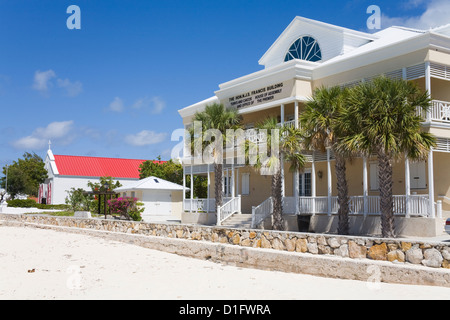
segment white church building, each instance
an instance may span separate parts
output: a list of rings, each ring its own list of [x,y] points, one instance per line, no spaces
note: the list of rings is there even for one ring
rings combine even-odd
[[[125,187],[134,183],[139,180],[139,166],[147,160],[130,159],[110,158],[79,156],[54,155],[51,149],[49,149],[45,159],[45,167],[48,173],[48,178],[45,183],[40,185],[39,196],[39,202],[49,204],[64,204],[69,190],[72,188],[78,189],[79,188],[89,191],[88,182],[99,182],[101,177],[111,177]]]

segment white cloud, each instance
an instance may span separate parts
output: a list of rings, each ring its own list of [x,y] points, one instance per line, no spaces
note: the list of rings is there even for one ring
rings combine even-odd
[[[386,15],[382,14],[382,27],[386,28],[394,25],[426,30],[445,25],[450,23],[450,1],[446,0],[433,0],[426,2],[422,0],[410,0],[407,4],[411,7],[417,7],[424,4],[426,8],[423,14],[419,16],[405,17],[407,16],[399,17],[390,17]]]
[[[68,79],[61,79],[57,77],[56,73],[52,70],[48,70],[42,72],[38,70],[35,73],[32,88],[37,91],[46,96],[48,96],[51,88],[55,85],[53,79],[56,79],[56,86],[64,90],[69,97],[74,97],[78,95],[82,92],[82,83],[78,81],[73,82]]]
[[[131,106],[131,109],[138,110],[147,110],[152,114],[161,114],[165,108],[167,106],[166,105],[165,101],[160,98],[161,97],[154,97],[150,98],[146,97],[137,99]],[[124,106],[122,102],[122,111],[124,108]]]
[[[82,83],[78,81],[74,82],[72,82],[68,79],[63,79],[65,80],[59,79],[57,81],[59,87],[65,89],[68,96],[70,97],[74,97],[78,95],[82,92]]]
[[[53,70],[49,70],[41,72],[39,70],[35,72],[33,85],[32,88],[44,94],[46,94],[48,91],[51,84],[50,80],[56,77],[56,75],[54,71]]]
[[[110,104],[108,108],[108,110],[119,113],[123,111],[124,109],[124,104],[122,100],[118,97],[116,97]]]
[[[157,133],[153,131],[144,130],[134,135],[132,134],[126,136],[125,138],[125,142],[133,146],[141,147],[160,143],[164,141],[166,139],[167,135],[166,133]]]
[[[73,129],[73,121],[64,121],[62,122],[55,122],[51,123],[46,127],[42,128],[38,128],[29,136],[27,136],[13,142],[12,144],[16,149],[37,150],[41,150],[45,148],[48,144],[49,140],[56,141],[60,144],[65,145],[69,144],[73,140],[74,136],[70,134]]]
[[[166,103],[161,98],[157,97],[153,97],[152,100],[152,104],[153,106],[151,112],[154,114],[161,114],[165,107],[166,107]]]

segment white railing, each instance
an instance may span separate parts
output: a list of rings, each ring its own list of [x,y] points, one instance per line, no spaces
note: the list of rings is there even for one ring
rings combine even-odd
[[[407,202],[407,195],[398,195],[393,197],[393,210],[395,215],[422,216],[429,216],[429,197],[426,195],[410,195]],[[325,195],[320,197],[299,197],[299,213],[312,215],[319,214],[337,214],[339,209],[338,196],[331,197],[331,211],[328,207],[329,198]],[[349,210],[352,215],[360,214],[371,215],[379,215],[381,211],[379,196],[351,196],[349,199]],[[283,214],[295,214],[295,198],[291,197],[287,197],[283,199]]]
[[[450,123],[450,102],[441,101],[437,100],[433,100],[432,102],[431,115],[431,121],[435,122]]]
[[[215,204],[215,199],[185,199],[184,202],[184,211],[187,212],[197,212],[195,213],[202,212],[214,212],[216,211]]]
[[[273,206],[272,197],[271,197],[266,200],[260,205],[256,207],[252,207],[252,229],[256,228],[259,224],[272,214],[273,210]]]
[[[237,213],[241,212],[241,196],[239,195],[238,197],[232,198],[228,202],[226,198],[224,200],[224,205],[220,207],[217,207],[217,225],[220,226],[223,222],[234,214]]]

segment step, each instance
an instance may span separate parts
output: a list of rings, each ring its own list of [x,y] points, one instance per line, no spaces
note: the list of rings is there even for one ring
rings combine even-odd
[[[236,227],[234,228],[243,227],[247,227],[247,228],[251,227],[252,219],[252,215],[250,214],[235,214],[222,223],[223,226],[230,227]]]

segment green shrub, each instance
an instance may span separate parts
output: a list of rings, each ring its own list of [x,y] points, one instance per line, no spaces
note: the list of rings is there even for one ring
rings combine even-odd
[[[7,201],[8,205],[8,207],[17,208],[36,208],[37,202],[31,199],[22,200],[20,199],[15,199],[13,200],[9,200]]]

